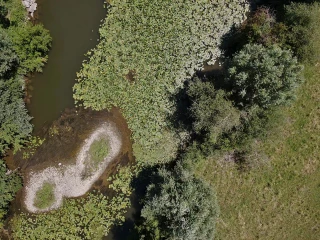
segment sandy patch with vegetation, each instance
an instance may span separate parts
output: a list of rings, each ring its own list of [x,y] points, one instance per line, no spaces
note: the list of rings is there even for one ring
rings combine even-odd
[[[39,172],[30,172],[25,188],[25,197],[24,202],[28,211],[33,212],[43,212],[59,208],[61,206],[64,197],[78,197],[84,195],[92,186],[105,170],[109,163],[120,153],[122,142],[121,137],[114,123],[104,123],[99,127],[86,139],[77,156],[76,163],[73,165],[66,165],[68,166],[61,165],[58,167],[49,167]],[[96,171],[88,177],[85,177],[86,161],[89,157],[89,149],[93,142],[101,138],[108,139],[109,147],[108,155],[99,164]],[[45,183],[50,183],[55,186],[54,191],[55,200],[52,205],[46,208],[40,209],[34,205],[36,198],[37,192],[42,188]]]

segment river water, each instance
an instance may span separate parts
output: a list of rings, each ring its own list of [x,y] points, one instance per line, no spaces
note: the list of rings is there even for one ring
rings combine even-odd
[[[62,111],[66,108],[71,108],[75,105],[72,96],[72,88],[75,82],[76,76],[76,72],[80,70],[82,61],[85,59],[84,54],[89,50],[95,47],[99,37],[98,30],[102,20],[106,15],[106,10],[103,6],[105,0],[40,0],[38,3],[38,9],[37,13],[38,21],[44,24],[45,28],[49,30],[53,40],[52,50],[49,53],[49,59],[43,70],[43,73],[37,73],[31,79],[29,86],[28,92],[31,96],[31,100],[28,106],[28,110],[33,118],[32,122],[35,128],[35,132],[42,128],[43,124],[49,124],[60,116]]]

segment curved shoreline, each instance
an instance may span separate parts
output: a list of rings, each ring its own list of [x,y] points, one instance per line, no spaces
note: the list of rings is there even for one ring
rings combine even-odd
[[[75,165],[71,165],[55,167],[49,167],[39,172],[31,172],[28,177],[25,189],[25,196],[24,203],[28,211],[35,213],[44,212],[59,208],[61,206],[64,197],[78,197],[83,195],[91,188],[94,183],[103,173],[109,164],[120,152],[122,144],[122,140],[119,132],[114,123],[104,123],[91,133],[91,135],[84,142],[77,156]],[[84,163],[88,156],[88,152],[91,145],[95,140],[102,136],[107,137],[109,140],[110,152],[103,162],[99,164],[98,170],[91,176],[83,179],[83,173],[86,167]],[[42,209],[37,208],[34,204],[34,200],[36,196],[36,192],[40,189],[45,182],[47,182],[55,185],[54,196],[55,194],[55,202],[49,207]]]

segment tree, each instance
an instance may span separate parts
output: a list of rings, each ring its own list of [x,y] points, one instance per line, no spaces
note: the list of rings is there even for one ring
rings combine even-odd
[[[194,119],[193,128],[196,133],[201,133],[201,131],[205,131],[210,133],[212,140],[218,136],[222,133],[231,130],[235,126],[240,125],[240,113],[233,105],[231,101],[227,99],[227,95],[225,91],[221,90],[215,90],[214,85],[209,82],[204,82],[197,78],[195,78],[194,81],[190,82],[187,92],[189,97],[191,98],[192,104],[190,108],[191,113]]]
[[[300,60],[309,63],[314,64],[320,61],[320,57],[320,41],[319,43],[320,33],[319,27],[320,19],[320,3],[305,4],[307,3],[292,3],[285,7],[285,11],[284,22],[289,28],[287,36],[287,41]]]
[[[44,65],[47,61],[48,57],[47,54],[50,48],[52,39],[49,34],[49,31],[44,28],[42,24],[33,25],[29,22],[23,25],[15,26],[9,28],[9,35],[12,40],[14,49],[18,55],[20,62],[19,74],[25,74],[29,72],[35,72],[33,71],[41,72]]]
[[[239,105],[244,107],[248,106],[250,107],[256,105],[262,108],[268,108],[272,106],[281,105],[286,103],[295,97],[295,91],[294,91],[301,81],[301,72],[302,68],[298,63],[296,58],[292,56],[291,51],[282,49],[275,45],[268,47],[257,44],[247,44],[237,53],[233,57],[229,63],[228,76],[228,80],[232,86],[236,98]]]
[[[144,205],[141,212],[144,222],[140,228],[141,238],[148,239],[188,240],[213,239],[215,232],[215,223],[218,216],[218,209],[216,197],[210,186],[201,181],[179,166],[172,173],[162,167],[158,172],[157,178],[161,179],[159,183],[154,183],[149,185]]]
[[[12,43],[5,30],[0,27],[0,50],[1,48],[0,57],[0,78],[5,78],[9,77],[8,73],[14,69],[12,68],[16,68],[18,64],[18,58],[15,52],[14,52]]]
[[[9,147],[13,147],[16,150],[20,149],[25,142],[27,137],[29,137],[32,130],[32,126],[30,123],[31,118],[28,114],[24,103],[22,98],[23,94],[22,88],[23,80],[19,77],[14,78],[16,79],[4,80],[0,79],[0,134],[0,154],[3,154]]]
[[[11,172],[7,169],[5,164],[3,160],[1,158],[0,160],[0,229],[2,226],[4,217],[6,215],[9,203],[13,200],[16,193],[21,187],[22,185],[21,177],[16,173],[15,172]]]

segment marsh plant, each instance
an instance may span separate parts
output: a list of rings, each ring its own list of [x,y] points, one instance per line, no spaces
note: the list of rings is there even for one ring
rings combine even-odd
[[[54,191],[55,187],[54,184],[47,182],[45,182],[41,188],[36,192],[36,194],[34,202],[34,206],[35,206],[40,209],[44,209],[49,207],[53,204],[55,200],[55,196]]]

